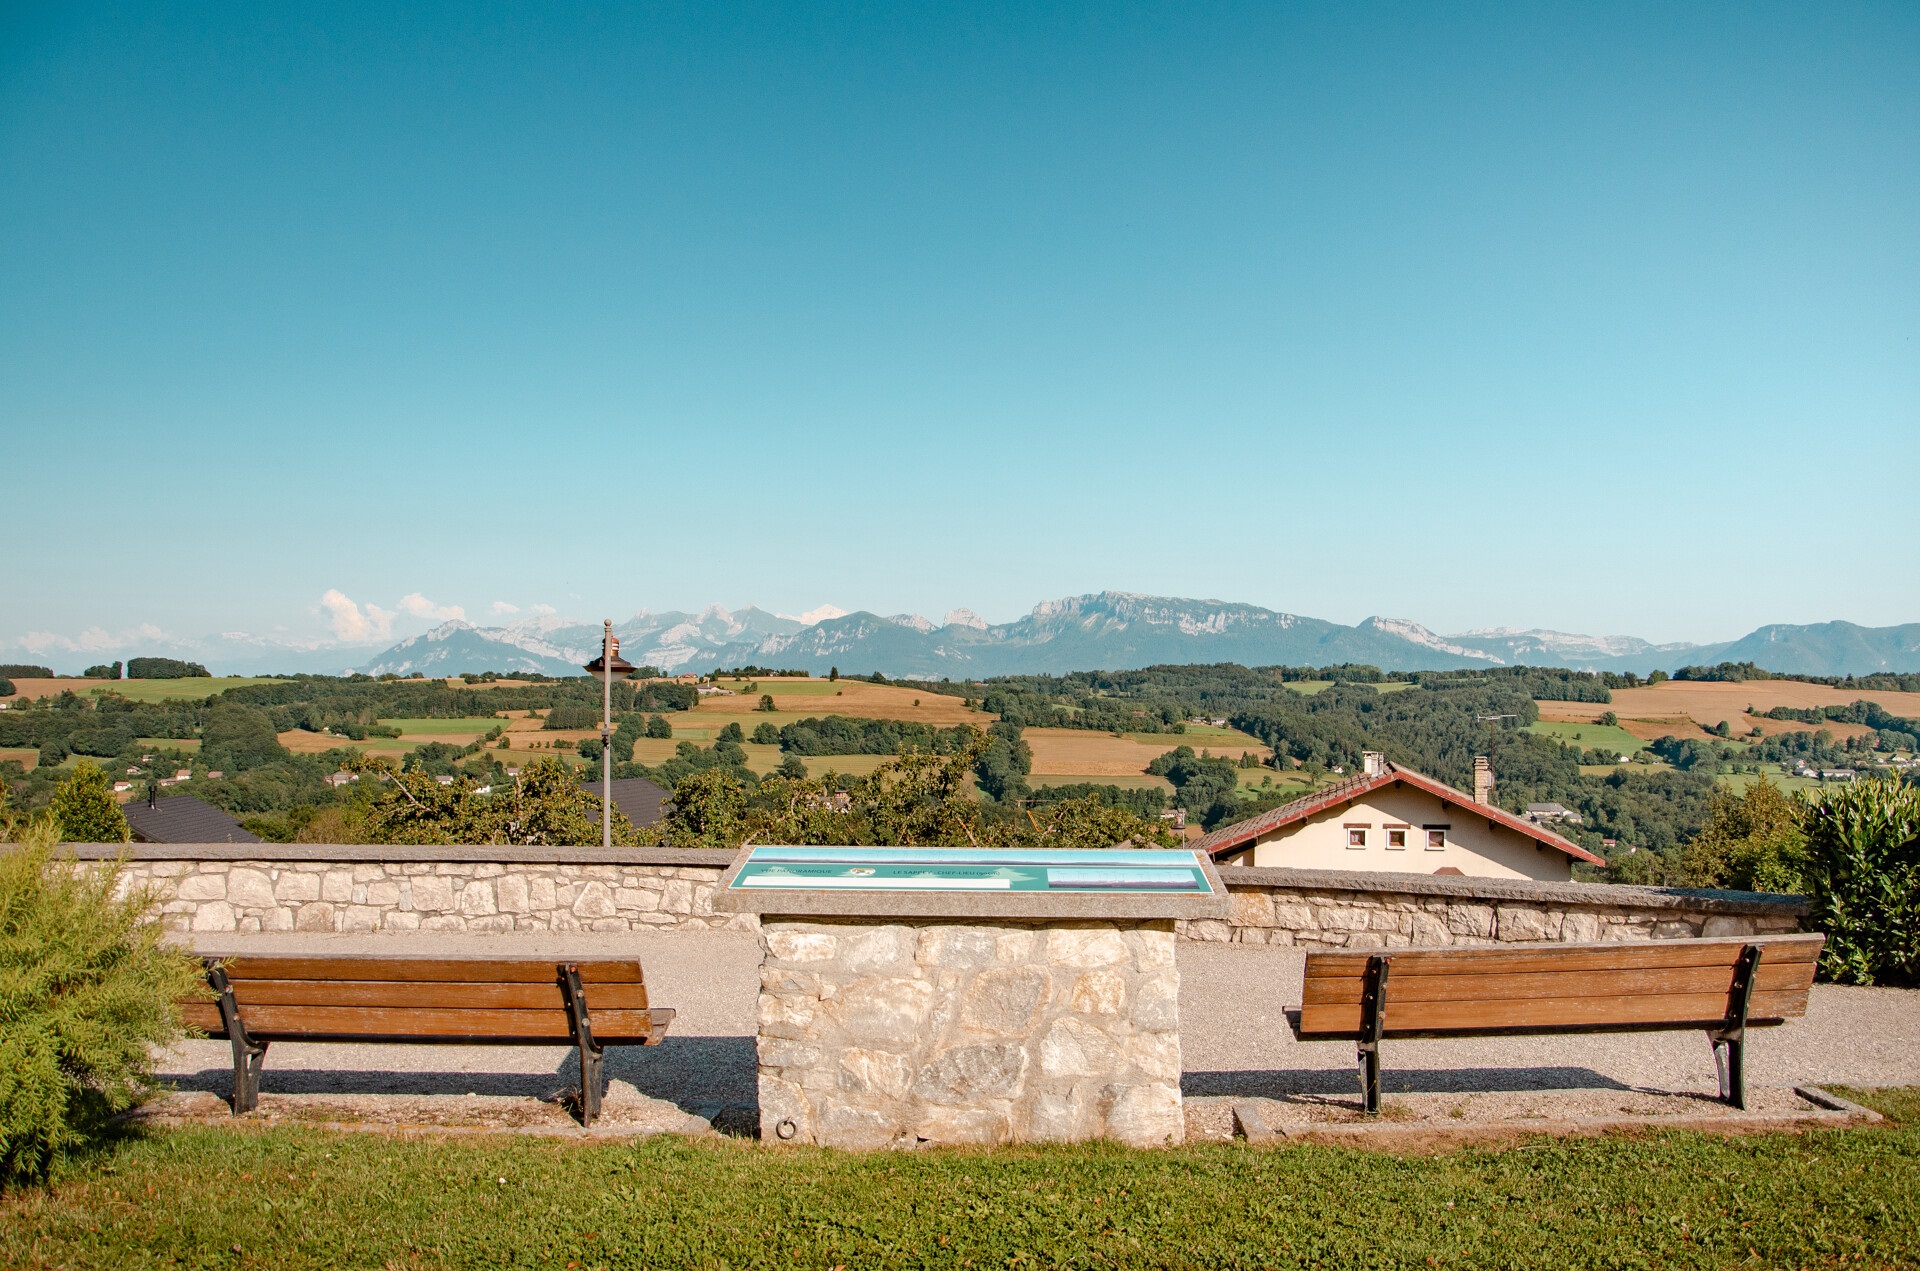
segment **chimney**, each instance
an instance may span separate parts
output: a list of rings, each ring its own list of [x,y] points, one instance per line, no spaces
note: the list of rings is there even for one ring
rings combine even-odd
[[[1383,753],[1375,751],[1363,751],[1363,773],[1369,777],[1384,775],[1386,771],[1386,761]]]
[[[1491,803],[1491,797],[1494,784],[1494,778],[1489,759],[1483,756],[1476,756],[1474,760],[1473,783],[1473,798],[1475,802],[1483,805]]]

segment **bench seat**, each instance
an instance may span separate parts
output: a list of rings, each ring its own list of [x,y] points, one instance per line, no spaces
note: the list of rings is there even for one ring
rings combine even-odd
[[[1804,1014],[1824,936],[1813,934],[1772,937],[1662,940],[1636,943],[1310,952],[1306,961],[1300,1010],[1288,1014],[1295,1036],[1301,1041],[1346,1040],[1357,1041],[1367,1110],[1379,1107],[1379,1042],[1384,1039],[1445,1038],[1604,1032],[1703,1030],[1713,1040],[1723,1099],[1744,1108],[1744,1029],[1774,1025]]]
[[[268,1046],[275,1041],[494,1045],[574,1045],[579,1051],[581,1077],[580,1114],[586,1124],[597,1116],[601,1099],[603,1050],[610,1045],[654,1045],[664,1038],[675,1012],[650,1006],[641,964],[631,959],[558,960],[484,956],[451,958],[354,956],[206,958],[210,997],[182,1004],[186,1024],[233,1045],[235,1072],[232,1106],[237,1115],[257,1104],[260,1069]]]

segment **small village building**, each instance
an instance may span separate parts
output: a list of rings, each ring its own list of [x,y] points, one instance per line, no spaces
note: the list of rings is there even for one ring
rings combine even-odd
[[[1484,759],[1476,761],[1475,792],[1471,794],[1389,762],[1380,754],[1368,753],[1363,770],[1350,779],[1254,817],[1215,830],[1192,843],[1223,865],[1357,871],[1437,874],[1568,882],[1575,861],[1602,864],[1601,858],[1535,822],[1500,809],[1491,802],[1492,774]]]
[[[1539,824],[1551,821],[1561,821],[1571,824],[1580,824],[1583,820],[1582,815],[1557,802],[1527,804],[1526,815],[1527,819]]]
[[[264,841],[245,829],[240,822],[223,810],[190,795],[177,795],[146,802],[136,801],[121,808],[136,841],[154,843],[259,843]]]

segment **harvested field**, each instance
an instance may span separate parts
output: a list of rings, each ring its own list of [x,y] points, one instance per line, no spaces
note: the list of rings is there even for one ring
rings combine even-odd
[[[1045,786],[1068,786],[1088,783],[1113,786],[1123,789],[1157,789],[1171,793],[1172,785],[1166,779],[1144,774],[1122,774],[1090,775],[1083,773],[1036,772],[1027,777],[1028,784],[1035,789]]]
[[[910,720],[943,727],[966,723],[983,729],[997,717],[964,704],[961,698],[890,685],[877,685],[861,681],[790,680],[759,679],[755,692],[701,697],[693,715],[747,716],[740,722],[749,729],[758,718],[788,723],[803,717],[836,714],[852,717]],[[760,695],[772,695],[780,709],[770,715],[756,711]],[[736,682],[726,681],[722,687],[737,688]]]
[[[1538,702],[1542,716],[1541,724],[1532,726],[1532,731],[1551,734],[1568,741],[1572,731],[1602,731],[1606,728],[1596,722],[1605,711],[1612,710],[1619,714],[1619,706],[1593,703]],[[1670,736],[1684,739],[1714,736],[1710,724],[1686,713],[1646,717],[1620,716],[1618,729],[1644,742]],[[1788,732],[1827,729],[1836,739],[1874,731],[1864,725],[1830,722],[1811,724],[1788,720],[1774,720],[1739,714],[1727,717],[1735,741],[1742,741],[1750,729],[1758,725],[1765,737]],[[1571,729],[1575,723],[1584,727]],[[1584,746],[1598,743],[1581,742]]]
[[[30,770],[38,766],[38,750],[30,748],[0,748],[0,763],[12,761],[20,763],[24,769]]]
[[[1748,706],[1762,714],[1778,705],[1798,709],[1848,704],[1857,700],[1874,701],[1893,714],[1920,719],[1920,693],[1837,688],[1777,680],[1736,683],[1698,682],[1669,682],[1654,686],[1612,690],[1612,703],[1538,702],[1543,720],[1591,720],[1610,709],[1623,719],[1689,718],[1709,727],[1725,719],[1738,730]]]
[[[1022,733],[1033,752],[1033,770],[1050,774],[1071,774],[1076,780],[1099,780],[1114,776],[1143,775],[1148,764],[1161,754],[1180,745],[1192,745],[1196,751],[1205,750],[1215,756],[1236,759],[1245,752],[1264,757],[1271,752],[1252,737],[1224,730],[1208,730],[1216,735],[1196,740],[1181,734],[1129,734],[1122,737],[1086,730],[1028,728]]]

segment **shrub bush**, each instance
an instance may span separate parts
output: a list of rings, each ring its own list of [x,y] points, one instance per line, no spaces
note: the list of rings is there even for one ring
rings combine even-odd
[[[107,843],[126,842],[130,837],[130,827],[114,799],[105,773],[96,764],[83,760],[76,764],[72,774],[57,786],[51,800],[52,827],[62,842]]]
[[[1845,984],[1920,984],[1920,787],[1901,784],[1897,778],[1871,778],[1828,789],[1806,812],[1806,875],[1810,892],[1812,928],[1828,933],[1821,968],[1828,977]]]
[[[206,990],[199,963],[187,952],[160,943],[160,926],[150,918],[153,903],[145,891],[119,898],[119,866],[90,868],[54,858],[55,830],[44,816],[26,828],[18,847],[0,856],[0,1184],[38,1177],[98,1136],[110,1117],[151,1095],[154,1052],[183,1036],[179,1002]]]

